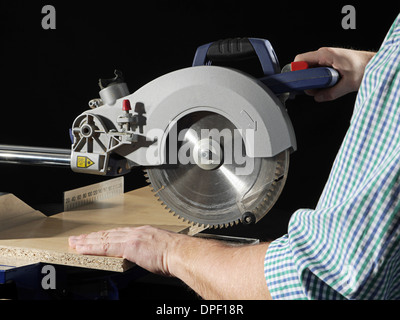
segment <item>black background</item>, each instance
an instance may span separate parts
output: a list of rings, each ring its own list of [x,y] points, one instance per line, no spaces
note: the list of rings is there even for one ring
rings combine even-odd
[[[376,51],[399,11],[399,5],[392,1],[373,3],[365,1],[359,3],[339,1],[302,2],[282,1],[115,1],[1,1],[0,14],[0,68],[1,72],[0,103],[0,144],[71,148],[68,131],[76,116],[87,109],[87,102],[98,96],[98,78],[111,78],[116,67],[123,71],[131,92],[161,75],[191,65],[197,47],[208,42],[231,37],[256,37],[268,39],[276,51],[281,67],[293,60],[296,54],[317,49],[322,46],[335,46]],[[263,240],[275,238],[285,233],[290,216],[295,209],[315,207],[349,123],[356,94],[350,94],[333,102],[318,104],[310,97],[301,95],[286,105],[296,133],[298,151],[292,154],[288,179],[282,195],[273,209],[256,227],[236,227],[223,232],[230,234],[253,236]],[[34,167],[0,164],[0,191],[13,193],[32,206],[50,214],[54,213],[52,204],[61,204],[63,191],[101,181],[106,178],[74,173],[68,169]],[[356,30],[344,30],[341,25],[342,17],[341,8],[347,4],[353,4],[357,10]],[[56,8],[56,30],[44,30],[41,26],[43,15],[40,10],[47,3]],[[125,177],[127,191],[147,184],[139,167]]]

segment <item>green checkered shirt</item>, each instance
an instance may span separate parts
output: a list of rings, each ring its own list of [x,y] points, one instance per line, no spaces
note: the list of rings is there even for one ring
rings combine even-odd
[[[349,128],[334,163],[328,180],[315,210],[303,209],[296,211],[291,217],[286,235],[272,242],[267,250],[264,267],[267,284],[273,299],[400,299],[400,14],[387,35],[379,51],[366,67],[364,78],[358,94]]]

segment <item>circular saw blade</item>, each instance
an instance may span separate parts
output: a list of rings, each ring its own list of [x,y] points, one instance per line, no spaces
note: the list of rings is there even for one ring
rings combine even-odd
[[[179,122],[178,130],[181,139],[177,139],[179,156],[183,155],[190,161],[180,161],[176,164],[171,164],[147,169],[148,178],[155,194],[170,210],[180,217],[192,223],[212,227],[225,227],[233,225],[242,221],[244,217],[253,217],[255,221],[260,220],[270,209],[278,198],[283,188],[288,170],[289,154],[287,150],[272,158],[251,158],[246,155],[242,136],[231,122],[222,116],[214,113],[202,112],[187,116]]]

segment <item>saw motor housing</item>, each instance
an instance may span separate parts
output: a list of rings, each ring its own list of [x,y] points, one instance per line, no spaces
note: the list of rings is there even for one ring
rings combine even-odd
[[[294,131],[287,113],[279,99],[264,85],[259,81],[238,71],[220,67],[204,66],[184,69],[167,74],[149,83],[134,93],[117,99],[113,104],[104,104],[94,109],[86,111],[75,120],[72,129],[73,141],[71,166],[74,171],[95,174],[108,175],[123,174],[133,166],[155,166],[166,164],[166,144],[169,133],[179,120],[189,114],[206,111],[219,114],[231,121],[242,134],[247,155],[251,157],[272,157],[287,149],[296,150],[296,144]],[[122,111],[126,100],[134,107],[132,111]]]
[[[189,114],[206,111],[221,115],[233,123],[242,135],[247,155],[251,157],[272,157],[287,149],[296,150],[296,139],[290,119],[282,102],[262,81],[240,71],[224,67],[202,65],[201,57],[207,48],[212,48],[212,43],[199,48],[195,56],[194,66],[166,74],[150,82],[131,95],[120,73],[116,72],[116,78],[108,80],[100,80],[100,99],[93,100],[88,104],[93,108],[83,113],[75,119],[71,132],[73,140],[71,162],[71,169],[77,172],[106,175],[117,175],[124,174],[134,166],[155,166],[166,164],[166,144],[169,133],[180,120]],[[271,45],[265,40],[257,39],[255,47],[262,52],[263,69],[270,73],[278,72],[279,64]],[[127,100],[132,107],[132,111],[126,109]],[[260,41],[266,45],[260,45]]]

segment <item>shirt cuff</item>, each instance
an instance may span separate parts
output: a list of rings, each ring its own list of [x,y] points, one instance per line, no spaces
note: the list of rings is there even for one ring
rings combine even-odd
[[[288,236],[286,235],[272,242],[269,246],[265,256],[264,265],[264,272],[268,288],[273,299],[292,300],[308,300],[301,285],[297,270],[293,262],[293,255],[290,248]]]

